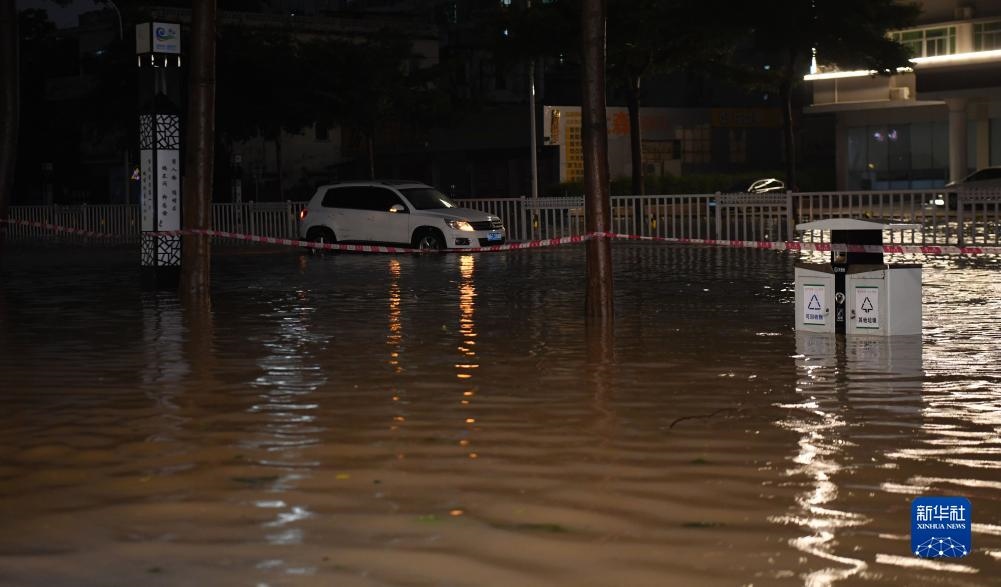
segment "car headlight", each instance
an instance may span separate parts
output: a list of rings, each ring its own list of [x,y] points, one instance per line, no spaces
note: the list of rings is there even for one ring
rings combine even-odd
[[[471,224],[464,220],[446,220],[446,224],[450,227],[457,230],[470,232],[474,230]]]

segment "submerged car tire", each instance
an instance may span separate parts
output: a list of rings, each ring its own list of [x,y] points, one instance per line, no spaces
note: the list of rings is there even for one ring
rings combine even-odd
[[[445,248],[445,241],[444,236],[439,230],[432,228],[424,228],[415,232],[412,243],[414,248],[421,250],[432,251],[441,250]]]
[[[330,243],[332,244],[337,242],[336,235],[331,229],[324,227],[312,227],[307,233],[306,240],[313,242]],[[310,249],[313,254],[322,254],[331,252],[320,249]]]

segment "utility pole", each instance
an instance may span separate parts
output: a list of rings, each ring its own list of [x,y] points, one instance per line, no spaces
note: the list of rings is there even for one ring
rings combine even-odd
[[[533,57],[529,64],[530,114],[531,150],[531,197],[536,201],[538,197],[538,185],[539,181],[538,174],[537,147],[536,97],[535,78],[535,61]]]
[[[122,159],[123,165],[123,186],[124,190],[123,195],[123,203],[127,205],[130,203],[131,173],[129,163],[129,149],[127,145],[123,150],[123,155]],[[112,0],[106,0],[107,5],[112,8],[116,16],[118,27],[118,39],[119,43],[124,43],[124,30],[122,14],[116,3]]]
[[[18,49],[19,39],[16,0],[0,0],[0,246],[1,248],[7,228],[8,206],[13,193],[18,137],[19,109],[19,64]]]
[[[582,0],[582,114],[582,136],[586,226],[589,233],[606,233],[610,231],[610,214],[605,85],[606,50],[606,0]],[[587,318],[610,326],[613,318],[612,264],[610,239],[603,237],[589,240],[586,245],[587,261],[587,289],[585,307]]]
[[[183,212],[184,229],[207,229],[211,227],[211,207],[214,165],[216,66],[216,36],[217,0],[204,0],[193,3],[192,18],[192,53],[188,103],[189,121],[186,138],[187,148],[185,187],[186,200]],[[195,300],[204,299],[209,295],[210,282],[211,239],[204,235],[185,235],[184,239],[181,284],[181,296]]]

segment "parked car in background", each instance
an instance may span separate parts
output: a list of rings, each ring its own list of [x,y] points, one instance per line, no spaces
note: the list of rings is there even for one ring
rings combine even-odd
[[[749,184],[745,183],[736,184],[726,193],[747,193],[754,194],[778,192],[783,192],[787,190],[785,184],[782,180],[775,178],[763,178],[754,181]]]
[[[734,184],[724,191],[717,192],[717,194],[726,194],[730,195],[737,194],[752,194],[781,193],[786,191],[785,183],[781,180],[776,178],[761,178],[748,183],[742,182]],[[713,208],[717,205],[715,199],[708,201],[709,208]]]
[[[1001,166],[994,166],[981,169],[974,172],[960,180],[946,183],[941,193],[936,193],[925,208],[944,207],[948,205],[949,210],[956,210],[958,206],[958,194],[981,190],[1001,190]]]
[[[299,215],[299,234],[301,238],[316,242],[388,245],[428,249],[465,248],[502,244],[506,241],[506,231],[501,218],[482,212],[460,207],[433,187],[414,181],[385,180],[352,182],[320,186]]]
[[[945,185],[945,189],[960,191],[986,189],[1001,189],[1001,166],[994,166],[981,169],[974,172],[962,179],[954,182],[950,182]]]

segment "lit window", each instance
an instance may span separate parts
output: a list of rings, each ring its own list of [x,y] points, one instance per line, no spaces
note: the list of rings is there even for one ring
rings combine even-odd
[[[906,47],[914,57],[929,57],[956,53],[956,27],[941,27],[935,28],[913,30],[896,32],[892,34],[892,38]]]
[[[974,49],[977,51],[983,51],[1001,49],[1001,21],[994,21],[974,24]]]

